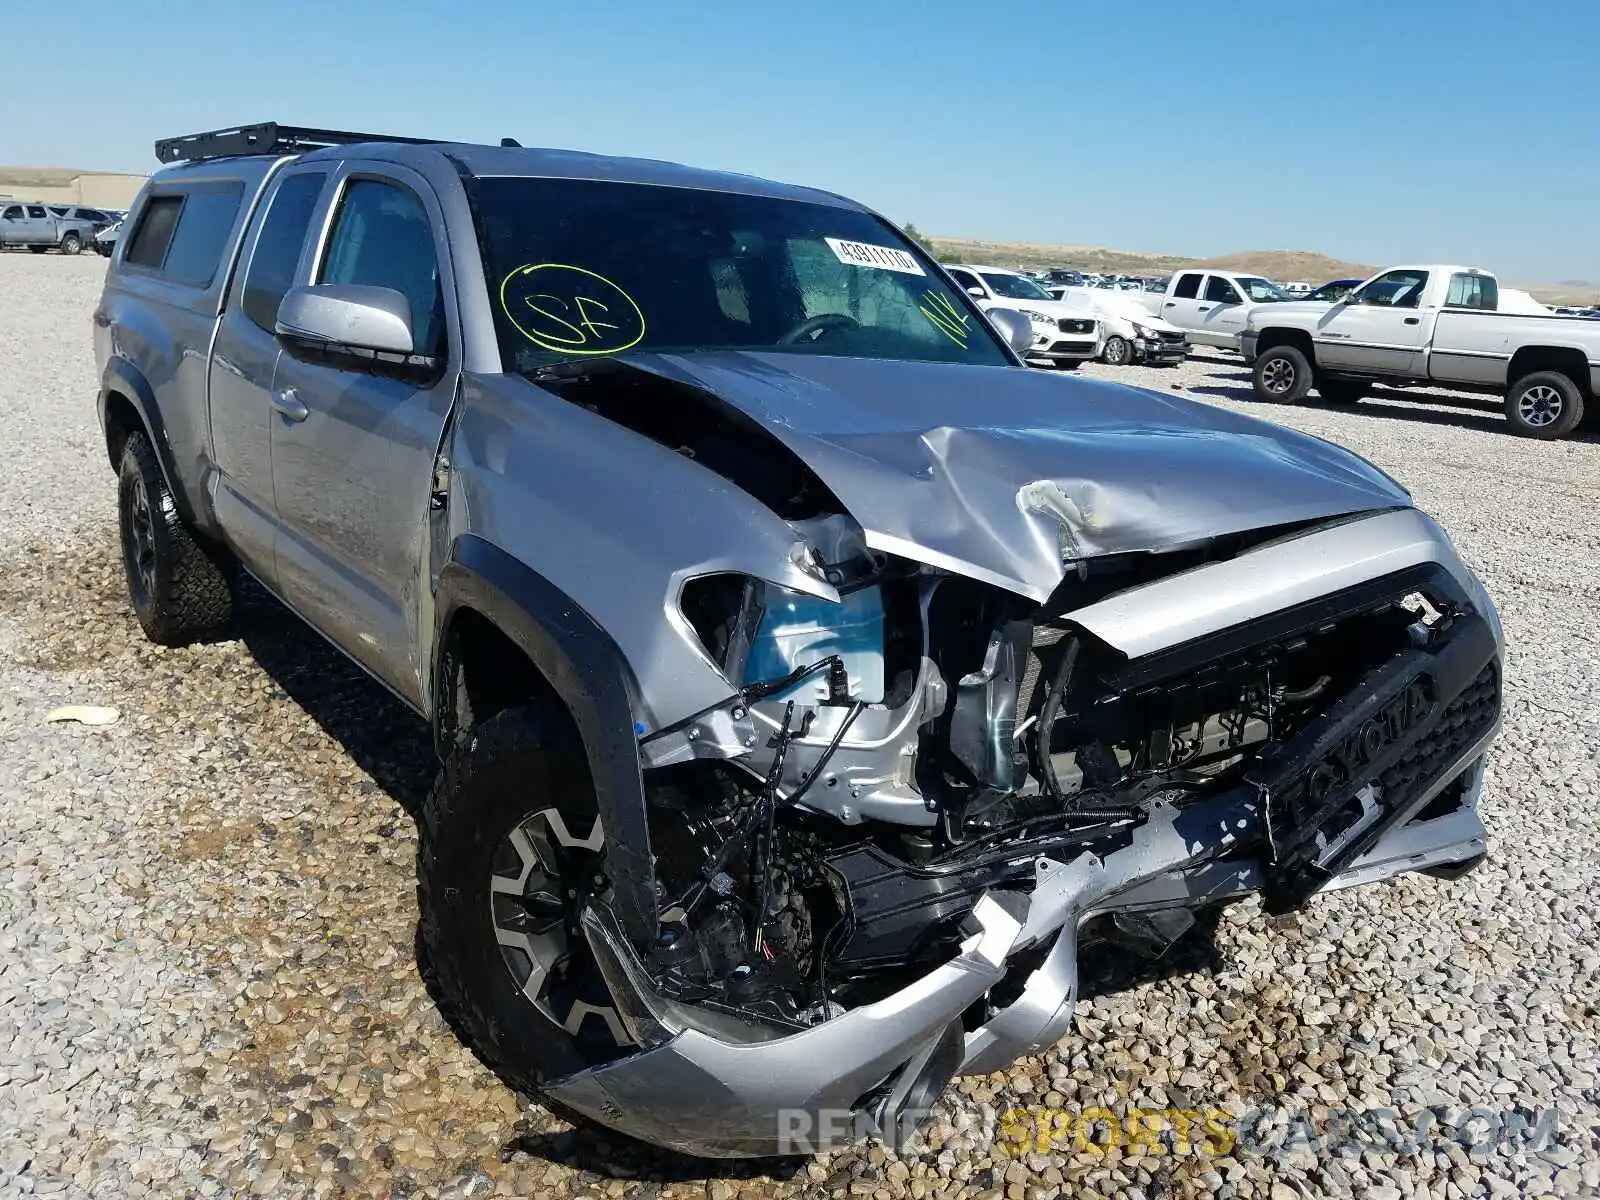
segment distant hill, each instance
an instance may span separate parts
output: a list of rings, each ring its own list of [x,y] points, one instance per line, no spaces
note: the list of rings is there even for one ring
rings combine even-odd
[[[0,188],[26,188],[57,187],[69,185],[77,176],[94,173],[89,171],[55,167],[13,166],[0,166]]]
[[[1314,252],[1297,250],[1262,250],[1241,252],[1201,261],[1198,265],[1211,266],[1259,274],[1279,282],[1298,281],[1318,283],[1337,278],[1365,278],[1375,273],[1379,267],[1352,263]]]
[[[930,239],[940,259],[1025,268],[1061,267],[1105,273],[1157,275],[1188,267],[1210,266],[1260,274],[1279,281],[1304,280],[1312,283],[1342,277],[1367,277],[1377,268],[1343,261],[1318,253],[1299,250],[1250,250],[1208,259],[1118,250],[1105,247],[1003,242],[934,237]]]
[[[1205,259],[1082,245],[1059,245],[936,237],[928,238],[936,255],[943,261],[973,263],[1027,269],[1057,267],[1102,273],[1159,276],[1184,268],[1209,266],[1258,274],[1278,282],[1303,281],[1315,284],[1338,278],[1365,278],[1379,270],[1377,266],[1355,263],[1308,250],[1251,250]],[[1600,296],[1600,286],[1582,281],[1568,281],[1556,284],[1519,284],[1541,301],[1553,304],[1593,304]]]
[[[1062,267],[1099,272],[1158,275],[1195,263],[1195,259],[1169,255],[1123,251],[1105,247],[1077,245],[1058,245],[932,237],[929,240],[936,255],[944,261],[965,262],[1027,269]]]

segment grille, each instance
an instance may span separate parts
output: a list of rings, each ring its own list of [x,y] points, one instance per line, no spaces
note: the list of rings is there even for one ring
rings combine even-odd
[[[1424,789],[1468,751],[1492,726],[1499,715],[1500,699],[1497,664],[1490,661],[1479,674],[1445,709],[1434,728],[1408,748],[1398,760],[1380,775],[1379,782],[1386,797],[1392,797],[1392,806],[1400,807]]]
[[[1174,345],[1179,345],[1184,343],[1186,339],[1184,334],[1180,332],[1157,331],[1157,335],[1162,342]]]
[[[1057,322],[1061,332],[1083,334],[1092,333],[1094,329],[1094,321],[1085,319],[1062,318]]]
[[[1278,914],[1295,908],[1328,879],[1342,871],[1378,841],[1416,797],[1458,763],[1491,730],[1500,710],[1498,661],[1490,661],[1444,709],[1433,726],[1402,749],[1397,758],[1374,779],[1381,814],[1354,838],[1345,836],[1368,810],[1359,793],[1348,798],[1334,811],[1320,818],[1306,812],[1304,792],[1291,798],[1285,807],[1280,797],[1268,802],[1280,813],[1276,819],[1289,844],[1274,849],[1279,861],[1265,888],[1265,910]],[[1337,846],[1336,852],[1319,856],[1319,846]]]

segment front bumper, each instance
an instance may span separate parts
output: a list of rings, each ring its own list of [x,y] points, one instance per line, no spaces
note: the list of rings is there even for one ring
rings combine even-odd
[[[1025,352],[1024,359],[1030,363],[1052,364],[1066,362],[1080,363],[1094,359],[1099,353],[1100,343],[1096,340],[1073,335],[1073,336],[1036,339],[1035,344]]]
[[[1180,363],[1186,359],[1191,349],[1187,339],[1170,340],[1163,338],[1136,338],[1133,343],[1135,361],[1156,365],[1169,365]]]
[[[814,1151],[872,1134],[903,1144],[953,1075],[999,1071],[1018,1058],[1046,1050],[1070,1031],[1078,984],[1078,931],[1087,920],[1107,914],[1201,907],[1261,892],[1271,910],[1297,907],[1313,892],[1373,883],[1409,871],[1451,872],[1484,856],[1487,836],[1478,815],[1487,749],[1498,729],[1503,638],[1493,606],[1440,533],[1417,549],[1467,597],[1468,606],[1437,644],[1396,656],[1287,744],[1285,754],[1263,764],[1252,782],[1180,808],[1159,802],[1116,850],[1034,860],[1032,887],[988,891],[971,912],[974,931],[954,958],[892,995],[799,1032],[776,1032],[679,1005],[659,993],[616,929],[590,909],[583,924],[625,1023],[643,1051],[550,1084],[550,1097],[624,1133],[682,1152],[711,1157],[743,1157]],[[982,1010],[1014,955],[1047,947],[1009,1005]],[[1123,597],[1123,618],[1153,634],[1145,619],[1165,604],[1158,584]],[[1329,781],[1318,772],[1338,761],[1349,769]],[[1281,562],[1282,545],[1260,553],[1268,564]],[[1492,690],[1492,709],[1481,703],[1486,677]]]
[[[1033,324],[1034,337],[1032,343],[1022,357],[1030,363],[1050,365],[1061,363],[1079,363],[1089,361],[1098,356],[1102,346],[1099,324],[1087,319],[1071,318],[1058,323],[1069,327],[1045,326],[1038,323]]]
[[[547,1089],[551,1097],[609,1127],[682,1153],[720,1158],[815,1152],[875,1134],[901,1143],[915,1131],[952,1075],[999,1071],[1020,1057],[1046,1050],[1068,1033],[1075,1010],[1079,926],[1091,917],[1113,912],[1144,912],[1217,903],[1263,889],[1271,869],[1262,858],[1226,856],[1263,830],[1258,801],[1237,797],[1178,810],[1157,808],[1129,847],[1100,859],[1085,854],[1069,863],[1040,859],[1034,895],[987,895],[973,911],[981,930],[964,945],[962,954],[884,1000],[783,1038],[744,1041],[687,1025],[668,1000],[654,993],[638,964],[615,978],[628,980],[634,1031],[653,1047],[621,1061],[558,1081]],[[1476,809],[1482,788],[1485,737],[1458,775],[1465,774],[1461,805],[1448,814],[1401,824],[1325,885],[1329,891],[1380,881],[1402,873],[1471,863],[1485,853],[1486,833]],[[1053,938],[1055,943],[1013,1002],[972,1031],[963,1030],[961,1015],[1002,979],[1009,955]],[[1417,807],[1422,807],[1452,781],[1442,777]],[[615,956],[620,938],[604,947]]]

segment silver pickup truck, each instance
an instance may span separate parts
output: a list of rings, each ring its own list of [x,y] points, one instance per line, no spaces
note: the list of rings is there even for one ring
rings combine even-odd
[[[0,204],[0,249],[25,247],[38,254],[54,248],[65,254],[75,255],[92,244],[97,233],[112,223],[112,218],[100,210],[74,205],[54,205],[23,203]]]
[[[1563,438],[1577,429],[1600,388],[1600,323],[1586,319],[1501,311],[1500,290],[1494,275],[1470,267],[1435,265],[1393,267],[1373,276],[1336,303],[1280,303],[1256,309],[1250,315],[1240,347],[1254,367],[1254,389],[1261,399],[1281,403],[1297,403],[1314,390],[1329,403],[1345,404],[1358,402],[1374,383],[1431,384],[1503,395],[1505,416],[1516,433],[1539,439]]]
[[[1493,603],[1441,530],[1388,475],[1334,444],[1180,397],[1026,370],[1030,322],[1002,308],[987,316],[919,246],[860,204],[823,191],[663,163],[564,151],[433,143],[262,124],[169,140],[117,246],[94,318],[100,405],[132,607],[148,637],[175,644],[227,623],[239,574],[246,571],[429,722],[444,766],[419,818],[419,940],[456,1026],[503,1079],[561,1111],[700,1156],[787,1154],[871,1132],[903,1142],[955,1073],[992,1073],[1070,1033],[1080,946],[1096,941],[1155,956],[1226,903],[1257,892],[1273,913],[1412,870],[1452,879],[1486,854],[1477,808],[1501,707],[1502,632]]]

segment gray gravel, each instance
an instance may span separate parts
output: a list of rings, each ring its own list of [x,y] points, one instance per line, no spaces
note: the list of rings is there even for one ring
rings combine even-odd
[[[1493,857],[1457,883],[1414,878],[1326,898],[1294,917],[1269,922],[1253,902],[1228,911],[1212,953],[1189,951],[1193,973],[1126,981],[1103,963],[1072,1039],[1002,1075],[960,1082],[922,1152],[898,1158],[875,1148],[730,1170],[619,1145],[521,1105],[462,1048],[438,1016],[413,958],[413,809],[431,773],[422,727],[266,599],[252,600],[229,640],[177,651],[145,644],[127,611],[115,553],[112,478],[97,438],[88,320],[103,272],[99,260],[0,254],[0,401],[8,468],[0,479],[0,737],[0,1194],[357,1194],[1003,1196],[1024,1200],[1061,1194],[1432,1197],[1600,1191],[1600,932],[1598,928],[1600,535],[1591,514],[1600,449],[1592,440],[1541,445],[1509,437],[1490,401],[1441,394],[1373,399],[1350,411],[1260,409],[1236,360],[1209,357],[1172,370],[1086,368],[1091,373],[1267,415],[1351,446],[1396,475],[1446,524],[1499,601],[1511,645],[1507,729],[1492,760],[1486,806]],[[1419,1108],[1562,1109],[1561,1130],[1548,1149],[1262,1150],[1217,1155],[1077,1150],[1007,1157],[984,1116],[1019,1106],[1126,1108]],[[64,702],[115,704],[124,717],[106,728],[44,724],[44,713]]]

